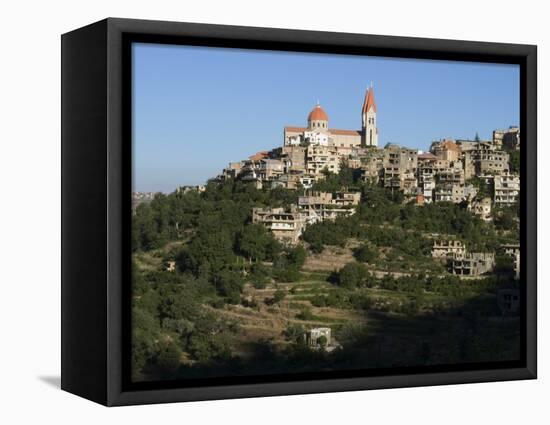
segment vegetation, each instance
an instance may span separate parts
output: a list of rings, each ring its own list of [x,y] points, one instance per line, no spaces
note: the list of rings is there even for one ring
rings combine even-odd
[[[204,192],[177,192],[167,195],[158,194],[152,202],[141,204],[136,209],[132,224],[133,274],[132,339],[132,373],[135,380],[188,378],[242,374],[312,371],[324,368],[383,367],[430,364],[453,361],[482,361],[499,356],[505,359],[515,358],[519,321],[515,320],[505,327],[497,320],[496,291],[502,287],[514,287],[510,257],[498,254],[495,273],[478,279],[462,280],[448,274],[444,267],[430,258],[434,237],[449,235],[464,242],[468,250],[498,252],[501,245],[519,241],[518,207],[494,209],[494,222],[486,223],[472,215],[465,206],[448,203],[429,204],[419,207],[408,202],[399,191],[392,191],[360,181],[356,171],[344,166],[339,174],[327,173],[326,178],[315,184],[315,190],[336,191],[344,188],[362,191],[361,203],[354,215],[308,226],[302,236],[303,245],[287,246],[280,244],[264,227],[251,222],[252,207],[287,206],[296,203],[298,192],[281,189],[263,190],[232,180],[223,183],[209,182]],[[305,345],[304,333],[313,326],[330,326],[341,347],[329,353],[327,341],[319,341],[322,350],[312,351]],[[338,250],[349,254],[332,273],[311,268],[310,260],[327,261]],[[169,260],[175,260],[176,271],[164,271],[164,263]],[[483,181],[473,181],[483,195]]]

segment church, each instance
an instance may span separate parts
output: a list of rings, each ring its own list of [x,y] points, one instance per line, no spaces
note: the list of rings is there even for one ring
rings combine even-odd
[[[361,147],[378,146],[378,129],[376,125],[376,121],[377,109],[374,97],[374,90],[371,83],[371,87],[366,92],[361,112],[362,124],[361,130],[333,129],[329,127],[329,117],[319,103],[314,108],[308,115],[307,123],[307,127],[302,127],[288,126],[284,128],[284,146],[293,146],[302,145],[307,143],[316,145],[348,148],[355,147]]]

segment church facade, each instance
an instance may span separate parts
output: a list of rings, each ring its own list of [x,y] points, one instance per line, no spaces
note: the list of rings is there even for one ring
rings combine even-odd
[[[361,112],[362,126],[361,130],[333,129],[329,127],[329,119],[327,114],[318,103],[308,116],[307,123],[307,127],[302,127],[288,126],[284,128],[284,146],[297,146],[310,144],[324,146],[342,148],[378,146],[377,109],[376,103],[374,97],[374,90],[372,86],[366,92]]]

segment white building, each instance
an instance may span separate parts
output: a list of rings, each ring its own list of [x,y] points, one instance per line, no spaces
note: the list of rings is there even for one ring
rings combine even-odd
[[[518,175],[510,174],[511,173],[506,173],[494,177],[494,200],[495,204],[500,205],[509,205],[514,204],[518,200],[520,189],[520,179]]]

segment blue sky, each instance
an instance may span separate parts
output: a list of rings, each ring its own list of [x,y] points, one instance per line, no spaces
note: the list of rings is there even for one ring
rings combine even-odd
[[[301,53],[278,52],[148,44],[133,44],[133,190],[172,192],[177,186],[201,184],[218,173],[230,162],[241,160],[260,150],[269,150],[282,144],[284,125],[305,126],[307,116],[318,100],[329,116],[329,128],[361,129],[360,112],[366,88],[373,82],[378,110],[379,146],[390,142],[427,151],[431,141],[445,137],[473,138],[477,131],[482,139],[491,138],[492,130],[519,124],[519,67],[514,65],[486,64]]]

